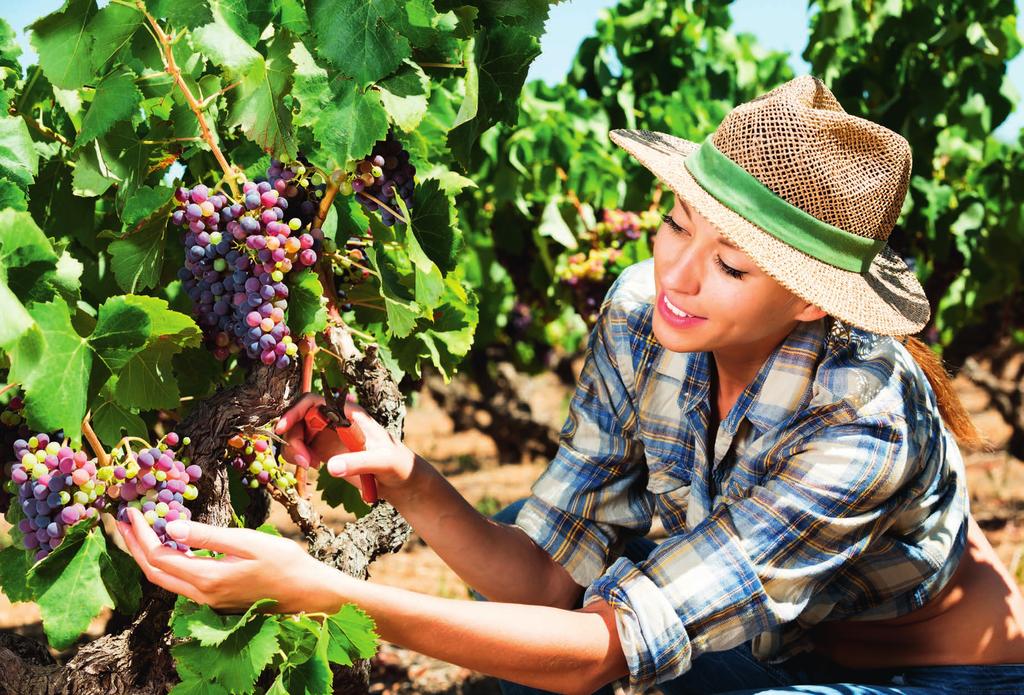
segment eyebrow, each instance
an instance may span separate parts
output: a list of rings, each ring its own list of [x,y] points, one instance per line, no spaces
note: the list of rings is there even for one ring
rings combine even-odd
[[[683,199],[676,197],[677,201],[683,209],[688,218],[692,221],[694,217],[688,204]],[[717,240],[718,243],[734,250],[741,251],[741,249],[725,237],[719,236]],[[674,217],[673,219],[670,212],[669,217],[675,222]]]

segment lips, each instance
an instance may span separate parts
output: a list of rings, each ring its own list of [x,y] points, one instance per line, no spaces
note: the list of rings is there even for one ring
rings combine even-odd
[[[690,312],[675,304],[670,301],[667,296],[663,292],[662,296],[662,300],[668,309],[672,314],[681,318],[691,318],[702,319],[707,317],[700,316]]]
[[[662,320],[669,326],[675,329],[690,329],[704,324],[707,320],[707,318],[689,315],[686,315],[684,311],[671,303],[664,293],[659,293],[657,311]]]

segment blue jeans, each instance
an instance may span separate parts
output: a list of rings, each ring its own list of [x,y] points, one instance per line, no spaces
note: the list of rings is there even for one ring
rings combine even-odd
[[[762,663],[754,657],[749,642],[728,651],[702,653],[685,674],[656,686],[666,695],[743,695],[785,693],[809,693],[819,695],[920,695],[946,692],[961,695],[1024,695],[1024,664],[940,666],[874,669],[854,669],[843,667],[818,654],[801,654],[779,664]],[[635,562],[645,558],[657,544],[645,538],[637,537],[626,542],[623,554]],[[506,681],[498,681],[504,695],[530,695],[547,692]],[[492,517],[497,521],[512,524],[525,500],[519,500]],[[607,685],[597,691],[597,695],[613,695],[612,687]],[[473,590],[472,595],[479,600],[487,600]]]

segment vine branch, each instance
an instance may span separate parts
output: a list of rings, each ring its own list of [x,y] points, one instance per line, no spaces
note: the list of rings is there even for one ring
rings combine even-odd
[[[91,412],[86,414],[81,426],[83,434],[97,458],[100,467],[105,466],[109,464],[110,458],[92,427],[90,422]]]
[[[183,94],[190,108],[198,120],[202,134],[202,138],[209,146],[216,160],[223,170],[229,186],[235,199],[240,197],[234,170],[228,162],[217,144],[216,140],[203,112],[203,107],[189,89],[174,58],[171,40],[159,25],[155,18],[149,13],[143,0],[136,0],[136,7],[145,16],[160,47],[165,69],[171,76]]]

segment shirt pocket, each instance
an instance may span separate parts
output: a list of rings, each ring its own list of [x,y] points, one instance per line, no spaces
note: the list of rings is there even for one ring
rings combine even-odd
[[[676,452],[671,452],[664,456],[652,455],[649,451],[647,456],[648,470],[648,479],[646,489],[656,495],[661,495],[672,491],[684,486],[690,486],[692,471],[692,458],[681,456]]]

